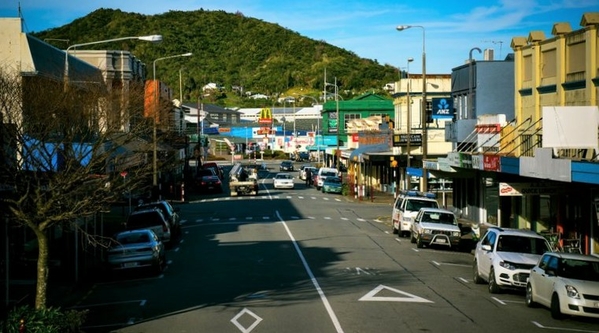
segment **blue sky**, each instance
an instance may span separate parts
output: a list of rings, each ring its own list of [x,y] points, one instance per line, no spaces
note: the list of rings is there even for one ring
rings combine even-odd
[[[241,12],[246,16],[277,24],[314,40],[323,40],[331,44],[353,52],[358,56],[405,69],[409,57],[415,58],[410,65],[410,72],[422,73],[423,39],[425,43],[427,74],[449,74],[453,68],[463,64],[467,59],[472,48],[494,49],[495,59],[502,59],[511,52],[510,45],[512,38],[518,36],[526,37],[530,31],[539,30],[544,32],[546,37],[550,37],[553,24],[557,22],[569,22],[573,30],[579,29],[582,15],[586,12],[599,12],[599,0],[439,0],[416,1],[390,0],[367,1],[363,0],[326,1],[316,0],[229,0],[225,1],[205,0],[147,0],[141,1],[117,0],[1,0],[0,5],[0,17],[16,17],[19,3],[27,32],[36,32],[64,25],[99,8],[111,8],[150,15],[163,13],[172,10],[190,11],[202,8],[206,10],[221,10],[232,13]],[[414,28],[402,31],[395,30],[398,25],[415,25],[424,27],[424,37],[422,28]],[[482,55],[473,51],[473,58],[482,60]]]

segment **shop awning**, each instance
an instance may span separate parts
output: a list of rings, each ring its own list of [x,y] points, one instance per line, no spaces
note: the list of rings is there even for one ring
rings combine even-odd
[[[370,152],[380,152],[389,151],[390,149],[388,144],[374,144],[376,145],[371,145],[363,146],[353,150],[349,155],[348,160],[352,162],[363,162],[362,154]]]
[[[417,177],[422,177],[422,168],[408,167],[406,171],[407,171],[407,175]],[[429,180],[431,178],[435,178],[435,176],[429,172],[427,172]]]

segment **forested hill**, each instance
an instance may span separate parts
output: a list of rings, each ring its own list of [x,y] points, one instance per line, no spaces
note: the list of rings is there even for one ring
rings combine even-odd
[[[101,44],[85,47],[92,49],[120,49],[129,50],[146,64],[150,76],[154,61],[159,58],[191,52],[193,56],[156,61],[156,76],[178,92],[180,72],[183,79],[185,101],[196,100],[203,85],[213,82],[222,85],[230,93],[232,86],[242,86],[244,90],[274,96],[283,96],[290,91],[301,88],[306,93],[322,91],[325,68],[330,82],[337,76],[339,91],[349,95],[372,91],[380,92],[385,83],[396,81],[398,77],[398,69],[388,65],[382,65],[373,60],[360,58],[354,53],[321,41],[312,40],[278,25],[245,16],[239,12],[234,14],[221,11],[171,11],[157,15],[144,15],[109,9],[99,9],[64,26],[33,34],[42,39],[67,39],[70,45],[129,36],[159,34],[163,35],[163,42],[159,44],[133,40]],[[59,41],[49,41],[59,48],[66,49],[66,43]],[[228,104],[223,100],[218,104]]]

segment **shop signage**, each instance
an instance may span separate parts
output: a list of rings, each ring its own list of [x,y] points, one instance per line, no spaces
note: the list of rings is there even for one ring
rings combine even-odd
[[[481,155],[471,155],[472,168],[474,169],[481,170],[483,169],[483,159]]]
[[[483,155],[483,169],[487,171],[492,171],[499,172],[500,170],[500,156],[498,155]]]
[[[454,113],[453,104],[453,100],[450,98],[433,98],[432,101],[433,110],[432,111],[432,118],[442,120],[452,120]]]
[[[408,134],[406,133],[404,134],[394,134],[393,137],[393,146],[396,147],[407,146],[408,140]],[[422,135],[420,134],[410,134],[410,145],[413,146],[421,146],[422,144]]]
[[[554,184],[544,183],[503,183],[499,182],[499,196],[514,196],[537,195],[552,195],[561,193],[562,187],[558,186]]]

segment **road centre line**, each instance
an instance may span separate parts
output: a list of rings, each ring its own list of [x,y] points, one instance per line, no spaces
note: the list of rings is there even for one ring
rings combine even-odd
[[[335,328],[337,333],[343,333],[343,330],[337,317],[330,304],[313,273],[310,268],[293,235],[285,222],[278,211],[275,212],[279,220],[285,229],[303,265],[320,297],[322,302],[325,307],[330,318]]]

